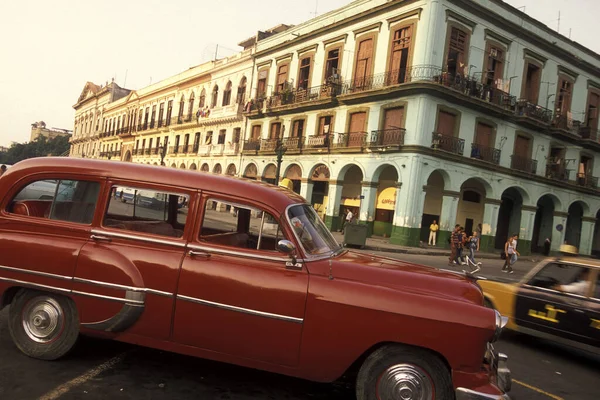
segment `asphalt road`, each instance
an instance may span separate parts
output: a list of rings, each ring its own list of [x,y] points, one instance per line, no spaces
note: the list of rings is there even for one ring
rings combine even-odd
[[[12,343],[7,328],[7,308],[0,313],[0,400],[57,399],[184,399],[337,400],[354,398],[354,391],[350,383],[318,384],[277,375],[114,342],[83,338],[74,351],[64,359],[53,362],[38,361],[22,355]],[[600,357],[577,351],[525,336],[505,333],[496,348],[507,354],[514,381],[511,396],[517,400],[595,400],[600,398]],[[486,260],[482,270],[483,275],[517,279],[535,264],[523,261],[515,274],[508,276],[500,272],[502,261]],[[389,256],[447,269],[447,258],[430,256],[399,254],[385,254]]]

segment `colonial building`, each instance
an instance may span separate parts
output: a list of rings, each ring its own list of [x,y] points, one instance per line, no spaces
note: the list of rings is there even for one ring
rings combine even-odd
[[[47,139],[53,139],[60,136],[66,137],[70,137],[72,135],[72,131],[66,129],[54,128],[47,128],[45,121],[40,121],[31,124],[31,128],[30,141],[32,142],[36,140],[41,136],[45,137]]]
[[[577,246],[584,255],[600,249],[600,237],[596,223],[600,208],[598,185],[600,145],[597,108],[600,101],[600,56],[499,0],[430,0],[412,1],[360,0],[306,22],[240,43],[245,49],[237,56],[200,66],[183,74],[102,105],[103,125],[97,156],[105,156],[113,140],[118,149],[128,146],[132,158],[121,152],[121,157],[138,162],[161,162],[152,150],[163,135],[179,152],[173,155],[171,147],[165,159],[167,165],[221,172],[224,165],[233,165],[227,172],[258,179],[274,180],[277,168],[275,153],[283,154],[280,174],[293,182],[293,188],[311,202],[330,228],[337,229],[343,209],[353,209],[372,234],[389,236],[392,243],[414,245],[427,240],[429,223],[434,219],[440,222],[439,244],[445,244],[453,225],[460,224],[469,232],[482,224],[482,250],[501,249],[508,234],[518,232],[520,254],[539,250],[547,237],[556,251],[563,242]],[[232,86],[246,84],[243,114],[226,108],[219,90],[208,119],[190,117],[185,105],[191,96],[213,96],[215,87],[227,87],[224,76],[234,76]],[[148,132],[152,107],[171,100],[178,106],[177,122]],[[77,104],[76,129],[86,100]],[[238,137],[241,143],[227,154],[227,143],[236,143]],[[219,107],[227,117],[214,116]],[[180,156],[178,144],[189,151]],[[223,131],[226,138],[214,140]],[[198,108],[197,99],[189,107]]]

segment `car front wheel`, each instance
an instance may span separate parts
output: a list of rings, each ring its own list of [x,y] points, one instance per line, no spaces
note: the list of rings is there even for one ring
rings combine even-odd
[[[383,346],[371,354],[364,362],[358,374],[356,386],[357,400],[445,400],[454,398],[453,387],[449,371],[447,367],[442,360],[430,352],[409,346],[395,345]]]
[[[33,290],[23,290],[19,291],[11,303],[9,313],[9,330],[14,343],[23,353],[30,357],[45,360],[55,360],[67,354],[76,344],[79,333],[79,323],[77,310],[72,300],[65,297]]]

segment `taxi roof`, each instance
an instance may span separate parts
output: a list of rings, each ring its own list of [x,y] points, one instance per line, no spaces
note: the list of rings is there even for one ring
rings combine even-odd
[[[282,210],[290,204],[306,203],[305,199],[291,190],[264,182],[243,178],[198,171],[178,169],[161,166],[155,166],[128,162],[62,157],[39,157],[20,161],[7,170],[0,180],[0,193],[4,193],[17,181],[31,174],[54,172],[59,173],[72,173],[110,178],[142,181],[200,190],[221,192],[231,196],[243,198],[250,198],[273,206]]]
[[[571,255],[567,256],[559,255],[552,258],[552,260],[572,263],[585,265],[594,268],[600,269],[600,259],[593,258],[586,256],[573,256]]]

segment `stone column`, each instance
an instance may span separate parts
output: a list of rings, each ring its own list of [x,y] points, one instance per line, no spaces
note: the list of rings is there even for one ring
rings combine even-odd
[[[580,243],[579,254],[584,255],[591,255],[596,218],[592,217],[582,217],[582,225]]]
[[[535,217],[537,210],[537,206],[527,206],[523,205],[521,208],[521,217],[519,237],[517,249],[521,255],[531,255],[531,243],[534,229]]]
[[[368,224],[368,236],[371,236],[373,231],[373,225],[375,214],[375,209],[377,194],[378,182],[361,181],[361,192],[360,209],[358,218],[361,224]]]
[[[329,185],[328,198],[328,202],[326,212],[325,223],[328,228],[333,231],[339,230],[341,226],[341,216],[339,211],[340,207],[343,189],[343,181],[330,180]]]
[[[301,181],[301,186],[300,195],[306,199],[306,201],[310,203],[312,196],[313,188],[313,184],[312,180],[306,178],[302,178]]]
[[[568,216],[568,213],[564,212],[555,211],[553,215],[552,235],[551,242],[551,251],[556,252],[560,251],[560,246],[564,243],[566,224]],[[557,230],[557,225],[562,225],[562,231]]]
[[[448,241],[456,223],[456,221],[460,192],[448,191],[443,191],[442,194],[443,195],[442,206],[439,224],[440,228],[437,237],[437,246],[449,247]]]
[[[501,200],[497,199],[486,198],[484,201],[484,215],[482,223],[482,236],[480,240],[480,251],[485,252],[490,252],[494,250],[495,244],[495,239],[498,221],[498,216]]]

